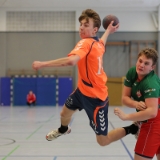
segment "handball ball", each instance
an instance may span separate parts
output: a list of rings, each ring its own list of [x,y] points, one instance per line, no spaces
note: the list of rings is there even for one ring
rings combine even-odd
[[[114,15],[108,15],[104,17],[103,20],[102,24],[104,29],[108,29],[107,28],[111,22],[112,21],[114,21],[113,26],[115,26],[119,23],[119,19]]]

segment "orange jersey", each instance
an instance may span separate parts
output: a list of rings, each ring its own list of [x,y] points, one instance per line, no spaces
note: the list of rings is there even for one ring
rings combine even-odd
[[[89,97],[96,98],[98,98],[104,101],[107,98],[108,94],[108,89],[106,85],[107,79],[107,77],[103,69],[103,55],[105,51],[105,47],[103,41],[95,38],[88,38],[80,40],[75,47],[68,55],[68,56],[75,55],[79,55],[80,59],[78,62],[78,87],[81,92],[85,95]]]

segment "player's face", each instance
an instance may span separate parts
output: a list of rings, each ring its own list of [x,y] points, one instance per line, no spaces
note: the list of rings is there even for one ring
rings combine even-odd
[[[33,94],[32,90],[31,92],[30,90],[29,94]]]
[[[89,18],[89,20],[87,23],[86,19],[84,19],[80,22],[79,33],[79,34],[82,39],[91,37],[95,37],[98,30],[98,28],[93,26],[95,25],[94,24],[93,19]]]
[[[146,59],[148,58],[144,55],[143,55],[139,57],[136,64],[136,71],[138,75],[139,78],[141,79],[148,74],[153,70],[155,66],[153,66],[153,62],[152,59]]]

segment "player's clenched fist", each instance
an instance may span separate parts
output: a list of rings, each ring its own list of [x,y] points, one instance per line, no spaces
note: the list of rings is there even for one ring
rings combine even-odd
[[[127,120],[127,114],[124,113],[121,109],[117,108],[115,108],[114,111],[115,115],[116,115],[122,120]]]
[[[42,63],[44,63],[39,61],[34,61],[32,65],[32,68],[36,70],[42,67]]]

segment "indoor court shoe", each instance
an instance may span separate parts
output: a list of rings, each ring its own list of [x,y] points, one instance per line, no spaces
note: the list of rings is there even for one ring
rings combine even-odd
[[[69,134],[71,131],[71,129],[68,125],[68,129],[65,133],[61,133],[57,130],[59,129],[56,129],[52,131],[49,132],[46,136],[46,140],[51,141],[56,139],[60,136],[62,135]]]

